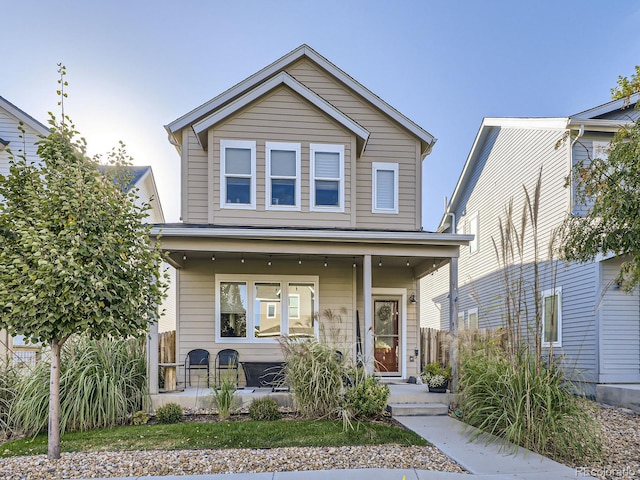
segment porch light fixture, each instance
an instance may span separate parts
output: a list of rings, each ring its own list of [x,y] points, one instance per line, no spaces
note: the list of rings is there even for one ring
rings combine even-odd
[[[381,257],[379,257],[379,261],[378,266],[381,267],[382,267],[383,264],[382,261]]]
[[[301,256],[299,256],[298,263],[300,266],[302,263]]]
[[[328,265],[327,257],[325,257],[324,262],[324,267],[327,267]]]
[[[271,266],[272,264],[272,259],[271,255],[269,255],[268,264],[268,266]]]
[[[357,266],[356,261],[354,256],[353,258],[353,268],[356,268]]]
[[[0,152],[5,150],[8,145],[9,145],[10,141],[5,140],[1,138],[0,139]]]
[[[245,263],[244,254],[242,254],[241,259],[241,263],[245,264],[243,263]]]
[[[212,254],[211,260],[214,261],[216,260],[215,254]]]
[[[413,292],[409,297],[409,301],[412,303],[416,303],[417,301],[416,296]]]
[[[187,255],[185,254],[183,254],[183,261],[186,261],[187,259]]]
[[[410,263],[409,259],[407,259],[406,264],[407,267],[410,267]]]

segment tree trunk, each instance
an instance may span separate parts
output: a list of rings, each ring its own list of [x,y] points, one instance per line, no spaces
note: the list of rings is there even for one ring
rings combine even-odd
[[[53,460],[60,458],[60,397],[59,393],[60,389],[60,361],[61,343],[55,338],[51,343],[51,359],[50,382],[49,410],[48,431],[48,459]]]

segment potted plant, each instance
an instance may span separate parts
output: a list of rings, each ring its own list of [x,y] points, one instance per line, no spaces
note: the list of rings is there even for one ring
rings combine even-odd
[[[451,378],[451,371],[450,367],[443,367],[440,363],[434,362],[426,365],[421,375],[423,382],[428,385],[429,392],[442,393],[446,393],[449,381]]]

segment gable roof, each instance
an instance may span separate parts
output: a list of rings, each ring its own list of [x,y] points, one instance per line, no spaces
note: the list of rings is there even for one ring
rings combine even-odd
[[[243,95],[271,77],[279,73],[289,65],[304,57],[309,59],[321,67],[398,123],[425,143],[424,154],[428,154],[436,141],[435,137],[385,102],[347,74],[307,45],[303,44],[266,67],[242,81],[216,97],[184,115],[165,126],[170,137],[175,141],[175,133],[187,126],[198,122],[229,102]]]
[[[1,96],[0,97],[0,107],[8,112],[26,125],[30,127],[38,133],[42,135],[47,136],[51,133],[50,129],[40,122],[13,104]]]
[[[576,114],[570,116],[571,119],[592,119],[608,113],[626,108],[630,108],[640,100],[640,94],[635,94],[630,97],[611,101]]]
[[[371,133],[361,126],[307,87],[285,72],[280,73],[254,88],[238,98],[193,124],[193,128],[203,148],[207,148],[207,129],[225,119],[264,94],[282,85],[286,85],[354,134],[358,139],[358,149],[361,154]]]

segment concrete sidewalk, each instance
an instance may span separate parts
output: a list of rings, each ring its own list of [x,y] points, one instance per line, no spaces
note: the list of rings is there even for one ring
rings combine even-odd
[[[487,435],[480,436],[477,440],[470,441],[473,428],[448,416],[394,416],[395,419],[433,444],[467,470],[472,475],[466,474],[410,469],[364,469],[255,473],[151,477],[130,477],[109,480],[131,480],[135,478],[147,480],[326,480],[402,480],[404,476],[408,480],[536,480],[593,479],[580,471],[563,465],[537,454]]]

